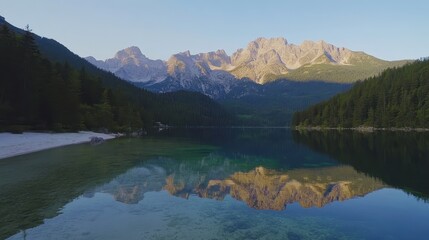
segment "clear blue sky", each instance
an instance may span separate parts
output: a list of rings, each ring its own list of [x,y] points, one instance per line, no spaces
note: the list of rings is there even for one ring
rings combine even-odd
[[[187,50],[193,53],[224,49],[229,53],[246,46],[248,42],[258,37],[285,37],[291,43],[299,44],[305,40],[324,40],[335,45],[355,50],[360,50],[386,60],[413,59],[429,55],[429,0],[326,0],[302,1],[272,0],[122,0],[0,0],[0,14],[9,22],[19,27],[29,24],[36,34],[56,39],[74,52],[84,57],[90,55],[103,59],[113,56],[116,51],[132,45],[138,46],[149,58],[167,59],[171,54]]]

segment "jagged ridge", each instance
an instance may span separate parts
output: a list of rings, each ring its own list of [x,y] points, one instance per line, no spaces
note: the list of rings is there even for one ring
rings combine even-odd
[[[185,89],[192,85],[194,79],[204,78],[208,81],[223,85],[226,93],[235,79],[248,79],[260,84],[282,78],[286,78],[294,80],[321,80],[329,82],[352,82],[372,76],[389,67],[402,65],[406,61],[399,61],[391,62],[378,59],[363,52],[356,52],[321,41],[316,42],[310,41],[305,41],[300,45],[290,44],[285,38],[258,38],[248,44],[246,48],[238,50],[229,57],[224,50],[193,55],[188,51],[172,55],[168,61],[156,60],[151,60],[144,56],[137,47],[132,47],[119,51],[114,58],[100,61],[88,56],[87,60],[100,68],[110,71],[127,80],[135,82],[140,82],[150,85],[161,82],[169,77],[174,79]],[[199,87],[200,91],[205,87]]]

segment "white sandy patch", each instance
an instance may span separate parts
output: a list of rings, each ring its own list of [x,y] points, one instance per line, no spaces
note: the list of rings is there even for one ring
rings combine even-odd
[[[90,132],[86,131],[81,131],[77,133],[38,133],[26,132],[22,134],[0,133],[0,159],[28,153],[72,144],[76,144],[80,143],[89,142],[91,137],[100,137],[106,140],[111,139],[115,137],[114,135]]]

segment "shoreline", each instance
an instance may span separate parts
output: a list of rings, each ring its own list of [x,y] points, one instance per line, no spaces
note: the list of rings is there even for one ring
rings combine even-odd
[[[89,142],[91,141],[90,137],[97,137],[106,140],[112,139],[117,136],[113,134],[108,134],[98,133],[87,131],[80,131],[75,133],[48,133],[26,132],[20,134],[4,133],[0,133],[0,160],[3,159],[16,156],[40,151],[58,147]]]
[[[378,131],[400,132],[429,132],[429,128],[413,128],[407,127],[399,128],[395,127],[387,128],[365,127],[354,127],[350,128],[332,127],[324,127],[316,126],[312,127],[310,126],[308,127],[292,127],[292,129],[297,130],[319,131],[334,130],[340,131],[345,130],[349,130],[366,133],[372,133]]]

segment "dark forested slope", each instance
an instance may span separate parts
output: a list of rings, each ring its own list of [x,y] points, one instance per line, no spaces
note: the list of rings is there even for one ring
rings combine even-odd
[[[370,78],[365,81],[356,83],[354,87],[347,92],[338,95],[327,101],[311,107],[304,111],[295,113],[293,120],[293,125],[298,126],[350,127],[368,126],[382,128],[389,128],[394,127],[429,128],[429,59],[425,58],[411,63],[399,68],[394,68],[386,70],[377,77]]]
[[[302,110],[312,105],[327,99],[341,92],[343,92],[351,88],[351,84],[328,83],[319,81],[310,81],[304,82],[292,81],[284,79],[271,82],[261,85],[250,82],[242,82],[241,88],[233,88],[224,98],[219,100],[228,110],[236,115],[239,124],[249,126],[290,126],[294,112]]]
[[[90,129],[95,130],[105,128],[113,130],[125,130],[146,127],[151,127],[154,121],[160,121],[172,125],[219,125],[232,124],[234,118],[218,104],[202,94],[190,92],[181,92],[165,94],[156,94],[138,88],[108,73],[94,67],[55,41],[41,38],[29,31],[25,31],[12,26],[0,18],[0,130],[7,130],[15,128],[24,129],[43,129],[66,130]]]

